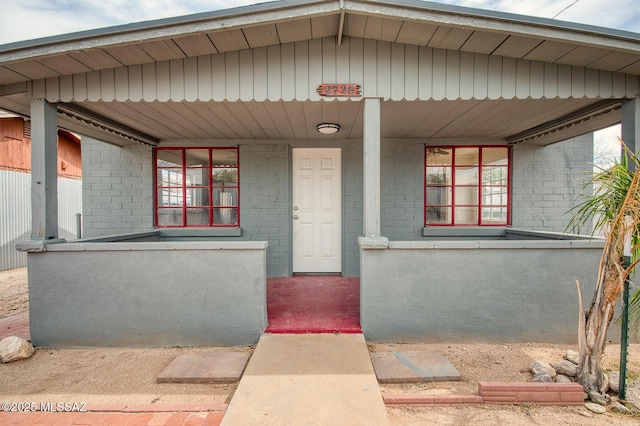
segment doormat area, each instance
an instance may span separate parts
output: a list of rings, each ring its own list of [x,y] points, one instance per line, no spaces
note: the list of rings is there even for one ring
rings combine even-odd
[[[372,362],[377,378],[380,383],[409,383],[433,381],[454,381],[461,380],[460,374],[447,358],[439,352],[435,351],[421,350],[422,351],[386,352],[374,352],[370,353]]]
[[[272,278],[267,280],[267,300],[268,326],[264,332],[275,334],[336,333],[352,334],[361,333],[360,320],[360,308],[359,279],[336,276],[298,276],[289,278]]]
[[[157,378],[157,383],[197,383],[201,384],[214,383],[230,383],[239,381],[250,356],[249,352],[230,352],[216,351],[214,352],[206,352],[182,355],[173,360],[160,374]]]

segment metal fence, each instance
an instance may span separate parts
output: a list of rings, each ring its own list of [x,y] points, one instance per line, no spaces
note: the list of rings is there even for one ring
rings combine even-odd
[[[0,270],[5,270],[27,266],[26,253],[15,251],[15,244],[30,239],[31,231],[31,174],[0,170]],[[69,240],[76,239],[76,214],[82,212],[82,181],[64,178],[58,178],[58,205],[59,237]]]

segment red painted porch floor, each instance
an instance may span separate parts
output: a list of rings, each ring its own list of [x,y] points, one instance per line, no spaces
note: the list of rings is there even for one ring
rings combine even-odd
[[[278,334],[329,333],[361,333],[360,320],[360,285],[359,278],[349,278],[338,276],[296,276],[281,278],[267,278],[267,308],[269,325],[264,332]]]

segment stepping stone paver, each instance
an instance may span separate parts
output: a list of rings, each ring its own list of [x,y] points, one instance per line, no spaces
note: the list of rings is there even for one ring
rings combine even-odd
[[[408,383],[438,381],[456,381],[461,379],[460,373],[457,370],[445,356],[436,351],[420,350],[421,351],[373,352],[370,354],[372,362],[377,378],[380,383]]]
[[[214,351],[195,354],[182,355],[178,357],[167,366],[160,374],[157,378],[157,383],[227,383],[239,381],[250,355],[248,352],[226,351]]]

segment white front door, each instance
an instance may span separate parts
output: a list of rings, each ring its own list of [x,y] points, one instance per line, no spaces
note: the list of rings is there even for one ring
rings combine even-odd
[[[341,243],[341,215],[341,148],[336,148],[293,148],[292,175],[293,202],[292,207],[293,229],[293,273],[338,273],[342,271]]]

